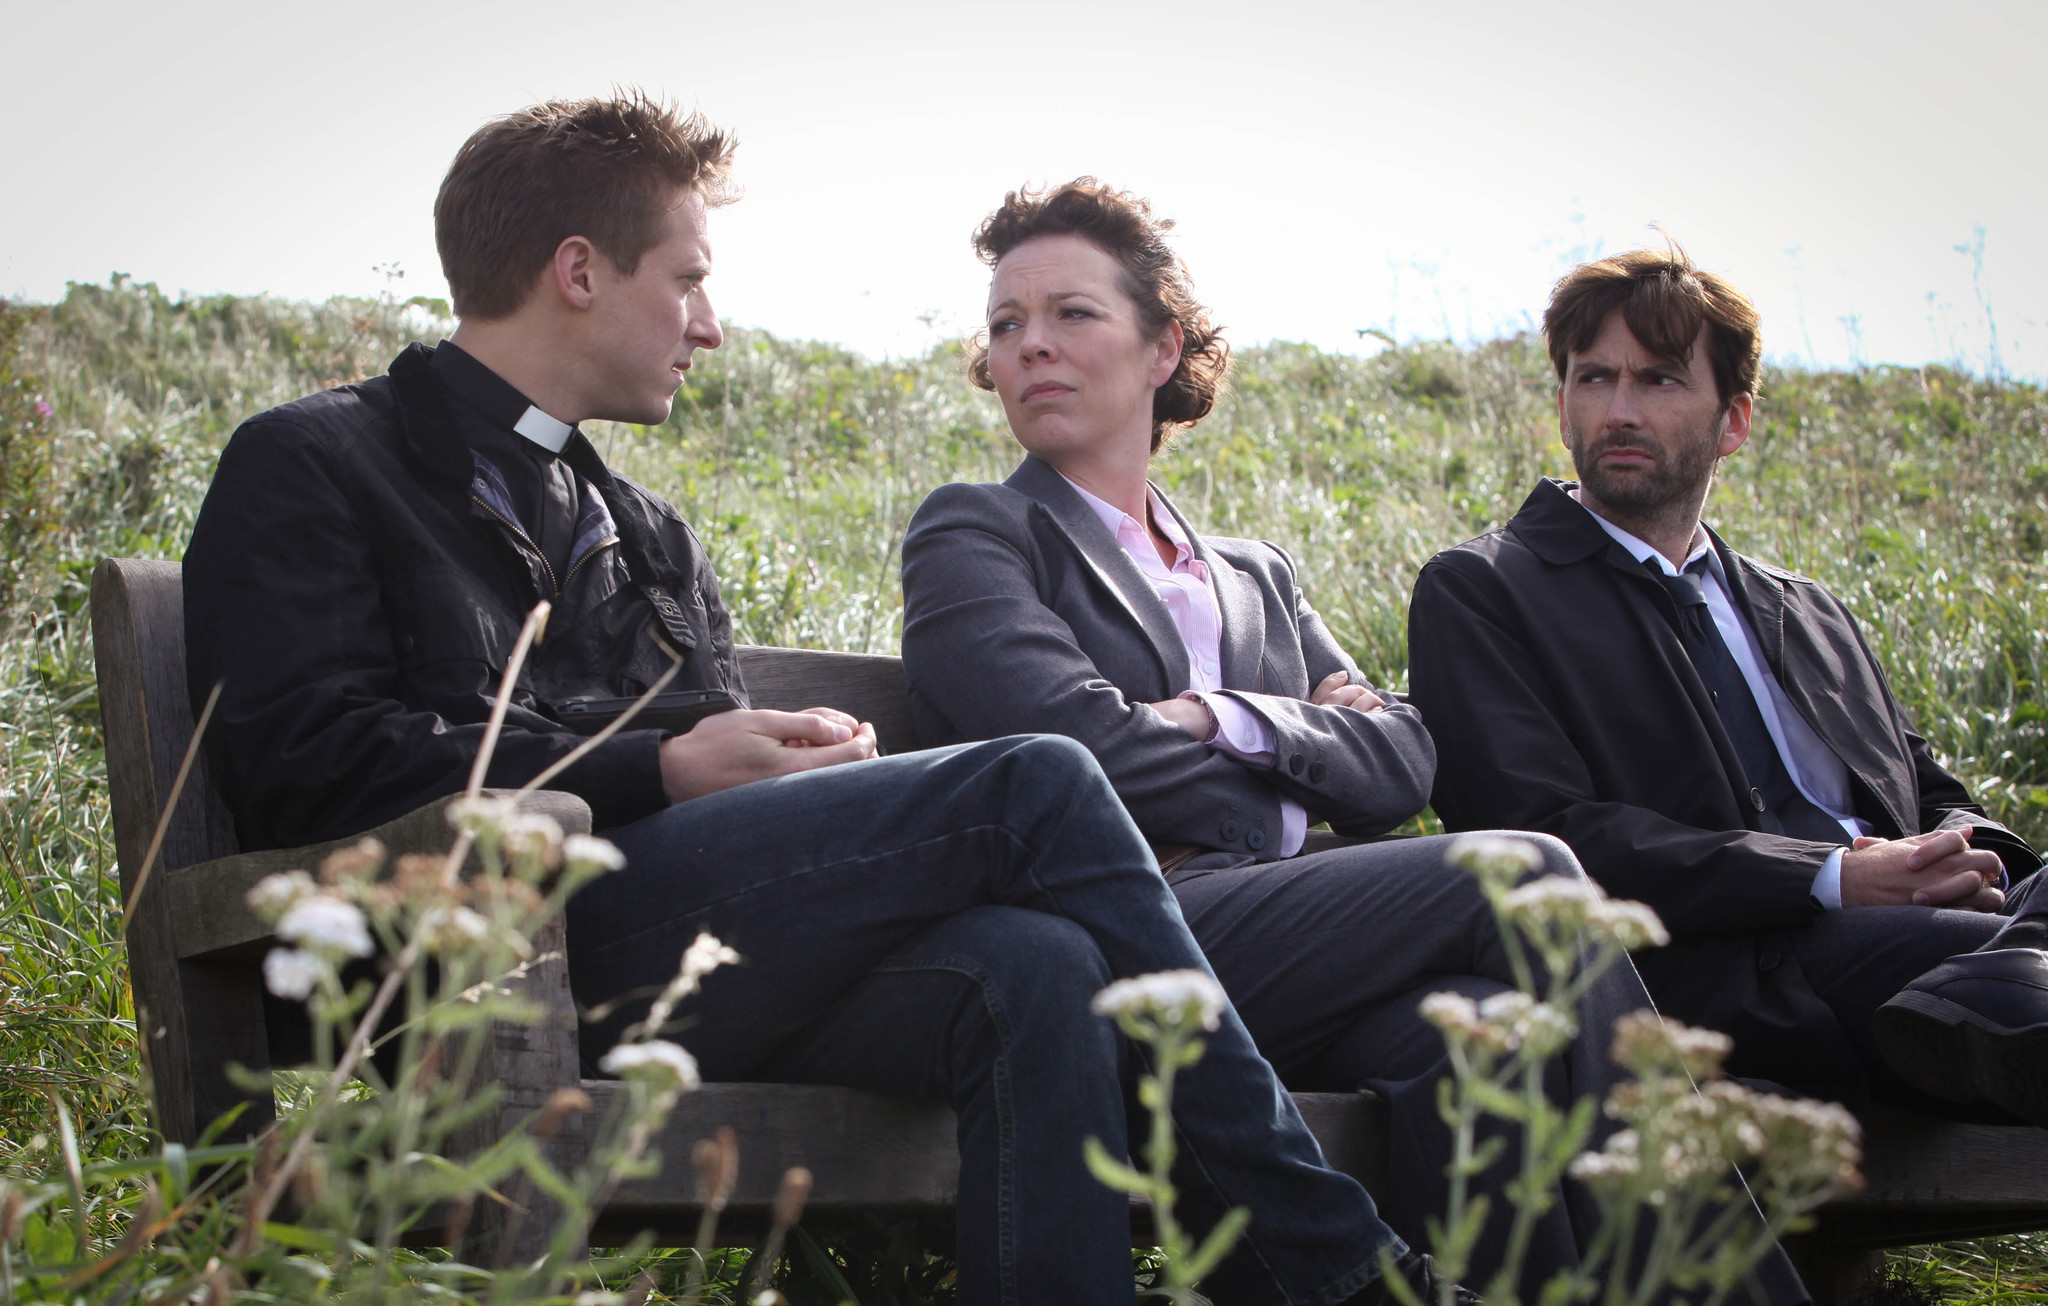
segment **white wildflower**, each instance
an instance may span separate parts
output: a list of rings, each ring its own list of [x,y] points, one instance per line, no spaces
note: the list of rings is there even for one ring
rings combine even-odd
[[[1427,1020],[1449,1034],[1476,1035],[1482,1028],[1478,1007],[1471,999],[1454,992],[1438,992],[1427,995],[1419,1005],[1419,1012]]]
[[[1627,1014],[1616,1021],[1612,1056],[1615,1062],[1630,1069],[1638,1079],[1680,1072],[1693,1081],[1707,1080],[1716,1074],[1733,1046],[1727,1035],[1663,1019],[1656,1012],[1646,1009]]]
[[[490,921],[478,912],[463,906],[435,907],[422,914],[415,929],[426,938],[429,950],[440,953],[486,939],[491,931]]]
[[[599,1062],[600,1070],[622,1079],[644,1079],[666,1088],[696,1089],[701,1082],[697,1063],[690,1053],[676,1044],[661,1040],[651,1040],[646,1042],[617,1044]]]
[[[1572,1177],[1590,1186],[1612,1188],[1626,1185],[1640,1173],[1640,1160],[1638,1154],[1639,1137],[1633,1130],[1622,1130],[1613,1135],[1602,1151],[1581,1153],[1570,1162],[1569,1171]]]
[[[572,1302],[572,1306],[624,1306],[627,1299],[624,1294],[597,1290],[586,1290],[578,1293]]]
[[[516,813],[503,827],[503,839],[509,851],[518,854],[546,857],[561,848],[564,838],[560,824],[551,817],[539,814]]]
[[[563,841],[563,857],[572,868],[617,871],[625,865],[625,858],[622,852],[608,840],[585,834],[572,834]]]
[[[1116,981],[1097,993],[1090,1006],[1098,1014],[1113,1017],[1127,1014],[1160,1017],[1174,1024],[1187,1024],[1191,1018],[1208,1030],[1216,1030],[1228,1000],[1215,978],[1200,970],[1187,969],[1149,974]]]
[[[266,985],[275,996],[300,1002],[309,996],[321,977],[324,967],[322,962],[312,954],[297,948],[273,948],[264,959],[263,968]]]
[[[480,796],[476,798],[461,798],[450,804],[447,810],[447,819],[452,826],[483,839],[497,839],[521,817],[517,805],[510,797]]]
[[[1570,930],[1583,928],[1590,916],[1606,899],[1600,888],[1589,879],[1558,876],[1548,876],[1519,886],[1508,892],[1501,901],[1501,906],[1510,918],[1525,928],[1555,927]]]
[[[1669,943],[1671,937],[1654,910],[1645,904],[1633,901],[1609,899],[1596,904],[1587,912],[1587,929],[1593,934],[1610,939],[1625,950],[1633,951],[1646,947],[1662,947]]]
[[[1447,861],[1470,870],[1513,878],[1534,872],[1542,867],[1542,856],[1534,844],[1526,840],[1501,835],[1467,834],[1454,839],[1447,852]]]
[[[1488,1035],[1487,1042],[1503,1052],[1526,1051],[1528,1055],[1539,1060],[1546,1059],[1564,1048],[1577,1032],[1576,1022],[1569,1013],[1517,991],[1510,990],[1490,996],[1478,1004],[1477,1014]]]
[[[367,957],[375,950],[364,913],[354,905],[323,894],[316,894],[296,900],[277,923],[276,933],[282,939],[318,950],[328,950],[358,957]]]
[[[679,972],[694,992],[695,983],[722,965],[739,963],[741,959],[739,954],[709,933],[700,933],[685,952],[681,961]]]
[[[275,924],[292,905],[301,899],[315,894],[318,888],[311,876],[301,870],[265,876],[245,894],[245,902],[256,915],[267,923]]]

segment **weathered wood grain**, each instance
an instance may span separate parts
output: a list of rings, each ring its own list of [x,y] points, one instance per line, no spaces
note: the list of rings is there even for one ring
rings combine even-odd
[[[913,751],[919,748],[909,706],[907,687],[899,657],[740,645],[736,651],[752,706],[792,712],[815,706],[831,706],[874,724],[881,748],[891,754]]]
[[[260,1072],[268,1061],[246,1034],[251,1011],[260,1030],[260,989],[251,989],[249,972],[218,968],[189,971],[180,966],[164,871],[236,852],[233,828],[200,757],[168,825],[159,864],[137,901],[125,933],[141,1038],[152,1077],[154,1122],[168,1140],[191,1143],[219,1110],[243,1097],[226,1078],[226,1064],[236,1060]],[[106,559],[95,569],[91,602],[100,706],[108,760],[112,814],[124,901],[133,896],[142,861],[193,730],[186,688],[180,568],[174,563]],[[230,1135],[246,1137],[271,1119],[269,1104],[261,1101],[239,1119]],[[207,1008],[195,1020],[187,999]]]

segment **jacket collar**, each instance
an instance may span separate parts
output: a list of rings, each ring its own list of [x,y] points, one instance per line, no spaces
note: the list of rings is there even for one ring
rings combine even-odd
[[[1601,553],[1610,564],[1630,575],[1648,575],[1627,550],[1603,530],[1594,515],[1570,496],[1576,483],[1543,477],[1506,528],[1544,562],[1557,566],[1571,565]],[[1783,581],[1769,569],[1732,550],[1711,526],[1703,524],[1735,602],[1756,635],[1772,673],[1782,681],[1786,598]]]
[[[1187,685],[1191,678],[1188,652],[1168,611],[1147,578],[1096,515],[1057,471],[1035,455],[1028,455],[1004,484],[1036,502],[1064,535],[1107,592],[1120,603],[1143,632],[1159,660],[1169,693],[1173,686]]]
[[[452,491],[467,494],[477,475],[471,450],[458,435],[441,386],[434,376],[434,349],[414,341],[392,363],[389,369],[404,448],[426,471]],[[595,489],[616,530],[630,571],[637,582],[683,579],[637,500],[629,496],[579,429],[558,455]],[[579,521],[579,537],[586,523]]]

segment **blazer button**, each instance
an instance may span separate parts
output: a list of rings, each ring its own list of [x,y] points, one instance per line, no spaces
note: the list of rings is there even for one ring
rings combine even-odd
[[[1297,753],[1290,758],[1289,769],[1291,774],[1298,776],[1303,772],[1306,763],[1303,755]]]
[[[1754,810],[1761,812],[1765,810],[1766,803],[1759,789],[1753,787],[1749,794],[1750,800]]]
[[[1319,761],[1314,763],[1309,767],[1308,778],[1310,783],[1319,783],[1323,780],[1325,773],[1325,764]]]
[[[1262,850],[1266,842],[1266,837],[1263,829],[1255,828],[1246,833],[1245,842],[1248,848],[1255,852]]]
[[[1219,827],[1219,834],[1226,843],[1236,842],[1240,832],[1239,822],[1233,818],[1226,818]]]

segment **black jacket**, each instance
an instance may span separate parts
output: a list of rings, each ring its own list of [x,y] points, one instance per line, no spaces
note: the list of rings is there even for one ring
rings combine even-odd
[[[218,680],[224,690],[204,744],[245,849],[298,845],[357,833],[465,786],[504,667],[528,612],[543,598],[555,608],[519,679],[485,782],[516,787],[581,742],[551,719],[549,706],[570,698],[636,695],[671,665],[671,651],[685,663],[671,689],[722,687],[744,695],[712,567],[691,528],[662,500],[609,470],[579,433],[561,455],[596,491],[583,508],[576,565],[560,582],[493,495],[490,472],[453,431],[446,399],[430,371],[432,350],[413,344],[385,375],[278,407],[244,422],[223,453],[183,564],[188,681],[195,712]],[[662,733],[627,729],[550,783],[586,799],[599,829],[637,819],[666,806],[656,753]]]
[[[1786,1080],[1811,1072],[1825,1086],[1833,1057],[1852,1065],[1835,1024],[1773,932],[1809,923],[1820,911],[1811,883],[1833,846],[1762,832],[1727,733],[1673,628],[1673,605],[1665,588],[1568,495],[1569,484],[1545,480],[1506,526],[1436,556],[1418,578],[1410,613],[1411,696],[1435,738],[1440,757],[1432,803],[1449,829],[1520,828],[1560,836],[1610,894],[1652,905],[1675,937],[1676,946],[1638,957],[1639,968],[1668,1013],[1734,1033],[1739,1048],[1793,1063]],[[1733,593],[1789,701],[1848,767],[1856,814],[1884,838],[1968,824],[1976,846],[1999,851],[2015,881],[2041,864],[2023,841],[1989,819],[1910,727],[1845,605],[1818,583],[1735,553],[1713,536]]]

